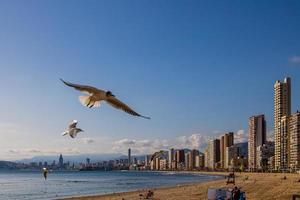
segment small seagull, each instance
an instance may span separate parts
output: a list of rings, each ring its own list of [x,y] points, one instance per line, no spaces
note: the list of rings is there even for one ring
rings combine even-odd
[[[144,116],[136,112],[124,103],[119,100],[113,95],[111,91],[105,91],[94,87],[83,85],[75,84],[67,82],[62,79],[60,79],[64,84],[70,87],[72,87],[88,95],[86,96],[79,96],[79,100],[81,104],[90,108],[95,107],[99,107],[101,101],[105,101],[112,106],[117,109],[123,110],[125,112],[131,115],[144,118],[146,119],[150,119],[150,117]]]
[[[63,137],[64,136],[68,134],[71,136],[69,137],[75,138],[79,132],[85,132],[81,129],[76,127],[76,126],[78,122],[77,120],[73,120],[70,124],[68,128],[69,129],[62,133]]]

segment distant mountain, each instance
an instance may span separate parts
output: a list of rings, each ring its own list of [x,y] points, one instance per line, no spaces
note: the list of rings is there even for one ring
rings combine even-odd
[[[64,162],[68,162],[68,161],[72,163],[73,162],[75,163],[86,162],[86,158],[89,158],[91,162],[97,162],[101,161],[110,160],[119,159],[123,157],[127,158],[127,156],[125,156],[122,154],[82,154],[80,155],[63,155]],[[21,163],[40,162],[45,162],[51,163],[55,160],[57,163],[60,155],[54,156],[50,155],[52,156],[36,156],[28,159],[16,160],[15,162]]]
[[[5,169],[3,170],[12,169],[16,169],[17,164],[13,162],[5,161],[0,161],[0,170],[1,170]]]
[[[86,162],[86,158],[89,158],[91,162],[95,162],[111,160],[120,159],[126,159],[128,158],[127,155],[119,154],[115,153],[117,154],[91,154],[71,155],[63,155],[64,162],[78,163],[82,162]],[[37,156],[27,159],[16,160],[15,162],[20,163],[40,162],[46,162],[51,163],[55,160],[58,163],[59,155],[56,156]],[[136,157],[138,160],[142,160],[142,162],[145,158],[145,156],[143,155],[136,155],[138,156],[133,155],[132,158],[132,159]]]

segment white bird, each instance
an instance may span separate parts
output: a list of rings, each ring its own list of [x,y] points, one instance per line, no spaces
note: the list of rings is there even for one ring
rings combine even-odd
[[[101,101],[105,101],[110,105],[117,109],[123,110],[125,112],[131,115],[148,119],[150,119],[150,117],[144,116],[136,112],[124,103],[119,100],[113,95],[111,91],[105,91],[94,87],[83,85],[75,84],[67,82],[61,79],[60,79],[64,84],[70,87],[72,87],[88,95],[86,96],[79,96],[79,100],[81,104],[90,108],[95,107],[99,107]]]
[[[83,132],[83,130],[79,128],[76,127],[78,122],[77,120],[73,120],[70,124],[68,128],[69,129],[62,133],[63,137],[64,136],[68,134],[71,136],[69,137],[75,138],[79,132]]]

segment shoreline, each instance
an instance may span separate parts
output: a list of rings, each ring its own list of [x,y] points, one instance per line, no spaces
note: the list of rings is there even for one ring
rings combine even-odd
[[[278,173],[244,173],[236,173],[236,186],[241,187],[241,190],[245,192],[247,200],[250,199],[268,199],[289,200],[292,198],[292,194],[300,194],[300,174]],[[226,185],[226,179],[212,180],[207,182],[193,183],[174,186],[151,189],[154,193],[154,197],[153,200],[169,200],[196,199],[207,199],[207,188],[233,188],[234,184]],[[63,198],[58,199],[63,200],[121,200],[122,198],[126,200],[140,200],[140,194],[144,194],[146,190],[136,190],[134,191],[95,195],[79,196]],[[216,176],[216,175],[223,176],[229,175],[228,173],[222,172],[185,172],[188,173],[192,173]],[[282,178],[286,176],[286,180]]]

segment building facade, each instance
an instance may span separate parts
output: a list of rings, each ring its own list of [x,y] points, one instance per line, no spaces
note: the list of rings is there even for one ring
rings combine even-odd
[[[257,166],[256,159],[257,161],[256,154],[257,154],[256,151],[258,146],[262,146],[266,141],[266,122],[264,116],[265,115],[259,115],[257,116],[253,116],[249,118],[248,127],[248,158],[249,168],[251,169],[255,169],[258,167]]]
[[[215,139],[210,141],[209,140],[208,149],[208,157],[209,155],[208,161],[209,159],[208,164],[208,168],[214,169],[217,168],[217,163],[220,162],[220,141],[219,139]]]
[[[270,161],[270,158],[274,156],[274,142],[266,141],[265,144],[258,146],[256,152],[256,169],[261,170],[263,170],[272,169],[270,165],[271,165],[269,161]]]
[[[275,82],[274,87],[274,130],[275,152],[275,169],[281,169],[286,168],[287,164],[286,161],[285,148],[286,148],[282,138],[287,138],[288,136],[283,133],[282,130],[281,126],[283,122],[282,121],[282,117],[287,116],[285,117],[289,117],[291,113],[291,81],[289,77],[285,78],[283,82],[277,81]]]
[[[283,116],[282,118],[281,116],[280,127],[280,133],[281,135],[279,139],[280,145],[280,149],[279,153],[280,157],[279,168],[275,168],[278,169],[288,169],[289,165],[289,158],[290,154],[289,145],[289,137],[290,139],[289,132],[289,116]],[[276,165],[276,160],[275,162]],[[276,159],[276,155],[275,158]]]
[[[131,149],[129,147],[128,152],[128,162],[130,166],[131,163]]]
[[[289,157],[289,167],[293,169],[299,169],[300,167],[300,113],[298,110],[297,112],[291,115],[289,119],[289,137],[290,135],[289,148],[290,152]]]
[[[168,168],[172,170],[173,166],[172,168],[172,163],[175,159],[175,152],[173,148],[171,148],[170,150],[169,148],[168,155]]]
[[[234,167],[233,165],[234,159],[238,157],[238,153],[239,151],[238,147],[237,147],[233,145],[234,146],[226,147],[225,156],[224,168],[226,169],[230,169]]]
[[[196,156],[199,156],[199,151],[195,149],[194,148],[191,152],[190,161],[190,170],[192,170],[196,168]]]
[[[184,150],[180,149],[181,150],[177,150],[175,155],[176,159],[177,169],[183,169],[185,162],[185,155]]]
[[[232,146],[234,143],[234,133],[232,132],[228,132],[221,136],[220,141],[220,167],[223,168],[225,167],[225,162],[226,158],[225,156],[226,152],[226,148]]]

